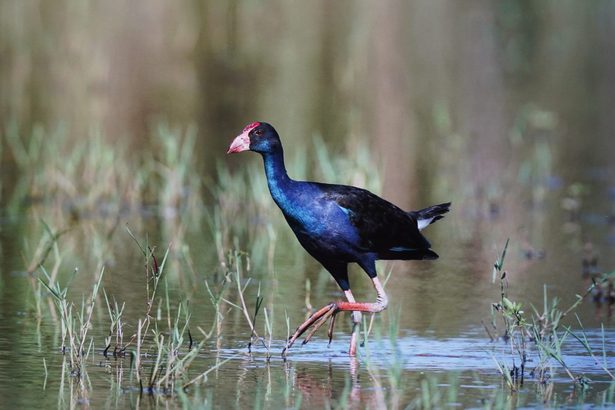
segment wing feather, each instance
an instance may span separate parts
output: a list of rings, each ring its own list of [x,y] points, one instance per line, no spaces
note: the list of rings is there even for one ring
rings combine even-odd
[[[361,247],[368,251],[383,254],[423,251],[431,247],[430,243],[419,231],[416,219],[413,215],[405,212],[393,204],[364,189],[342,185],[317,184],[323,195],[323,199],[333,201],[343,210],[351,224],[355,227],[361,239]]]

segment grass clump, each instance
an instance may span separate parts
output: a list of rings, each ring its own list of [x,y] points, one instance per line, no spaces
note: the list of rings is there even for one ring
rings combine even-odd
[[[95,280],[92,287],[92,291],[89,297],[82,299],[80,308],[68,299],[68,287],[62,287],[57,281],[53,281],[51,277],[43,267],[42,271],[46,280],[39,279],[43,285],[49,292],[53,298],[57,312],[60,318],[62,333],[62,344],[61,349],[63,353],[68,353],[70,361],[71,371],[73,375],[80,375],[84,369],[85,360],[90,355],[94,341],[91,337],[88,344],[88,332],[92,325],[92,316],[97,299],[104,272],[104,268]]]
[[[494,265],[494,279],[499,279],[500,291],[500,300],[492,304],[491,315],[491,326],[484,326],[492,341],[500,338],[509,344],[510,353],[513,358],[511,366],[493,356],[497,367],[511,391],[517,391],[524,383],[527,374],[543,385],[552,383],[556,370],[552,363],[557,363],[577,388],[584,392],[589,386],[590,380],[582,374],[576,374],[567,364],[561,348],[571,335],[582,344],[592,357],[594,356],[579,318],[580,330],[573,332],[570,327],[563,326],[563,319],[573,312],[592,292],[596,286],[608,279],[605,277],[593,282],[582,295],[577,295],[574,303],[565,310],[560,309],[557,297],[549,302],[545,284],[542,313],[532,306],[533,314],[528,315],[523,309],[521,302],[511,300],[508,295],[508,272],[502,269],[509,241],[507,240],[500,257]],[[531,361],[529,356],[535,356],[535,366],[528,373],[526,368]],[[612,380],[614,376],[605,366],[596,362]],[[503,325],[498,326],[498,317]]]
[[[75,140],[64,127],[59,126],[51,131],[35,125],[30,135],[23,135],[16,123],[10,123],[0,136],[6,143],[19,176],[8,205],[8,209],[21,210],[24,201],[31,204],[43,203],[55,212],[55,217],[64,221],[59,225],[67,225],[67,222],[95,217],[112,218],[131,212],[141,212],[148,207],[165,218],[191,212],[201,204],[201,186],[195,153],[196,129],[174,129],[163,123],[156,127],[151,138],[152,144],[147,151],[136,150],[125,140],[111,141],[96,128],[82,138]]]
[[[144,258],[145,284],[145,310],[142,316],[137,318],[134,326],[127,324],[124,315],[127,303],[119,303],[105,291],[102,285],[105,271],[104,266],[94,280],[91,292],[78,303],[71,300],[70,287],[77,270],[63,287],[57,279],[57,273],[50,273],[41,265],[42,276],[38,281],[50,295],[55,307],[51,317],[57,317],[61,331],[61,351],[68,359],[70,377],[78,378],[79,396],[86,397],[89,383],[85,365],[88,359],[92,359],[98,339],[90,335],[90,330],[97,328],[96,316],[104,319],[104,315],[94,314],[96,307],[101,311],[99,294],[104,294],[109,324],[108,333],[104,340],[104,351],[101,347],[106,364],[111,367],[111,359],[122,370],[124,358],[130,358],[130,384],[141,393],[159,396],[174,396],[207,380],[207,375],[231,359],[220,360],[204,370],[192,371],[195,359],[203,353],[207,339],[195,340],[190,330],[192,316],[187,299],[182,299],[178,302],[172,301],[165,275],[169,250],[168,247],[160,264],[156,255],[156,248],[140,240],[128,229],[128,234],[138,246]],[[127,342],[125,334],[126,328],[136,329]],[[60,254],[54,242],[55,256]]]

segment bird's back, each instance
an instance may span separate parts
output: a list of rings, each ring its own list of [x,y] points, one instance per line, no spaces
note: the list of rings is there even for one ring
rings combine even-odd
[[[287,220],[303,245],[313,254],[321,252],[331,253],[337,251],[347,257],[349,253],[374,254],[377,259],[434,259],[438,256],[430,249],[430,244],[419,231],[416,220],[412,214],[406,212],[389,202],[364,189],[343,185],[295,181],[288,195],[291,199],[285,204],[279,204]]]
[[[414,249],[429,248],[431,244],[420,233],[417,226],[417,222],[414,217],[393,204],[367,190],[350,186],[338,185],[320,184],[326,197],[345,209],[350,222],[357,230],[365,246],[376,252],[387,251],[395,247],[405,247]]]

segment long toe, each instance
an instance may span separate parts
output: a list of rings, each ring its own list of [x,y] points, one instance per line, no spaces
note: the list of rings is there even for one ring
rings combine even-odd
[[[282,357],[285,357],[288,351],[297,339],[303,335],[309,328],[313,326],[312,330],[307,335],[303,343],[304,344],[308,342],[316,331],[330,318],[335,316],[339,309],[337,303],[330,303],[317,311],[312,315],[296,329],[294,333],[290,336],[286,346],[285,347],[282,352]]]
[[[315,322],[305,338],[302,344],[308,343],[317,330],[321,327],[331,318],[332,323],[333,322],[337,311],[335,308],[331,308],[330,310],[320,317],[320,319],[316,323]]]

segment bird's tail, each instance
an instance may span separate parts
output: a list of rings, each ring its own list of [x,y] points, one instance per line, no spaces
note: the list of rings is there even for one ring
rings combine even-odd
[[[440,204],[431,206],[417,211],[413,211],[409,212],[417,221],[418,227],[420,231],[429,225],[443,218],[445,213],[449,212],[450,208],[451,202],[450,202]]]

